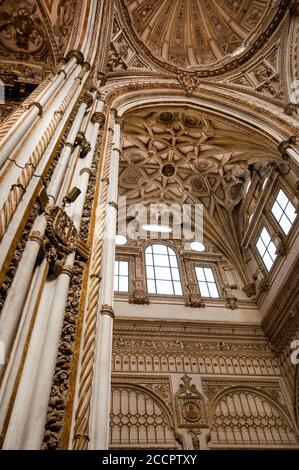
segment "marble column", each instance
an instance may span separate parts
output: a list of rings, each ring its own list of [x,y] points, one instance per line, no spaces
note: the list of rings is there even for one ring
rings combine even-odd
[[[55,369],[58,348],[62,328],[70,281],[75,258],[75,253],[68,256],[66,263],[62,272],[55,281],[47,281],[43,290],[43,297],[31,338],[27,356],[13,411],[5,439],[4,448],[9,449],[15,448],[26,449],[39,449],[42,442],[53,376]],[[90,172],[81,172],[82,160],[78,159],[73,180],[81,190],[81,195],[69,209],[69,213],[78,231],[80,228]],[[90,170],[95,149],[98,132],[101,121],[92,119],[90,126],[90,132],[91,152],[84,162],[85,167]],[[103,102],[97,105],[96,110],[103,110]],[[31,371],[34,363],[34,372]]]
[[[115,249],[115,240],[117,224],[118,175],[119,171],[120,141],[120,125],[115,122],[114,133],[114,142],[111,159],[110,169],[108,201],[106,216],[106,229],[104,242],[102,276],[102,283],[98,313],[97,335],[95,359],[95,363],[92,394],[92,403],[90,421],[90,437],[89,450],[108,449],[109,437],[109,419],[111,384],[111,368],[112,346],[113,321],[114,315],[113,307],[114,299],[114,271]]]

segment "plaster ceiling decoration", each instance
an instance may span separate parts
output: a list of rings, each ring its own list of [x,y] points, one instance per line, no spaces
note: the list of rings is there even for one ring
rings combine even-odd
[[[0,103],[0,121],[5,120],[16,107],[21,102],[53,71],[63,56],[70,42],[77,2],[72,0],[2,0],[0,4],[0,80],[4,83],[5,89],[6,103],[5,110]]]
[[[278,13],[283,14],[286,10],[286,2],[266,0],[139,0],[121,0],[128,22],[141,43],[161,65],[166,63],[179,69],[194,71],[220,69],[225,65],[234,61],[234,66],[238,65],[235,59],[248,54],[252,46],[259,41],[259,48],[268,34],[277,26]]]
[[[252,135],[252,131],[236,123],[229,122],[226,118],[215,117],[192,108],[169,106],[159,108],[155,107],[132,111],[124,116],[124,126],[122,132],[122,152],[120,164],[119,193],[127,198],[127,204],[133,205],[141,203],[145,206],[155,203],[176,204],[195,204],[202,203],[204,207],[205,233],[213,244],[233,262],[237,259],[244,278],[246,270],[240,245],[242,227],[244,221],[241,208],[253,171],[258,171],[263,166],[269,166],[269,162],[282,160],[276,146],[258,134]]]

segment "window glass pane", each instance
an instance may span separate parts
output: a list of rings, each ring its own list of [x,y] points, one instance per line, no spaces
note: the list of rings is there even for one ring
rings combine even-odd
[[[161,281],[157,282],[157,293],[160,294],[173,294],[174,292],[173,286],[171,281]]]
[[[261,237],[265,245],[267,246],[271,239],[271,238],[266,228],[264,227],[261,233]]]
[[[278,194],[277,199],[278,202],[282,208],[282,209],[286,209],[285,208],[289,200],[285,193],[281,190],[280,190]]]
[[[292,225],[288,218],[284,215],[283,215],[280,221],[280,225],[282,229],[286,235],[288,234],[292,226]]]
[[[119,274],[122,275],[127,276],[128,274],[128,262],[123,262],[122,260],[119,264]]]
[[[175,280],[180,281],[180,277],[179,270],[177,268],[173,268],[172,270],[172,274],[173,280]]]
[[[199,286],[200,292],[202,297],[208,297],[210,296],[209,291],[207,285],[207,283],[205,282],[199,282]]]
[[[154,245],[152,246],[154,254],[161,254],[166,255],[168,254],[167,250],[167,246],[163,245]]]
[[[276,254],[276,247],[274,243],[272,242],[271,242],[268,247],[268,248],[267,252],[268,251],[270,256],[273,260],[275,259],[277,255]]]
[[[156,293],[155,281],[151,280],[148,280],[147,282],[148,288],[148,292],[154,294]]]
[[[182,294],[182,290],[181,283],[179,282],[174,282],[174,285],[175,295],[184,295]]]
[[[171,295],[182,295],[182,289],[176,253],[172,249],[165,245],[154,245],[147,248],[145,252],[146,254],[146,259],[147,263],[146,270],[148,289],[148,293]],[[149,254],[149,249],[153,249],[153,255]]]
[[[218,290],[215,283],[209,283],[208,285],[210,293],[210,296],[213,298],[219,298],[219,295]]]
[[[171,280],[171,273],[170,268],[168,268],[156,267],[155,270],[156,275],[156,279],[165,280]]]
[[[292,225],[296,218],[296,213],[295,208],[284,192],[284,191],[280,190],[274,203],[271,210],[274,216],[278,222],[284,233],[287,235],[291,229]]]
[[[168,256],[160,255],[154,255],[154,262],[155,266],[169,266],[169,260]]]
[[[128,262],[126,261],[122,261],[116,260],[115,263],[114,287],[114,290],[118,292],[128,292],[129,290],[129,285],[128,266]]]
[[[198,281],[205,281],[205,277],[203,268],[198,267],[194,268],[196,269],[196,273]]]
[[[128,290],[128,278],[126,277],[120,276],[119,279],[119,291],[122,292],[127,292]]]
[[[290,201],[286,207],[285,212],[287,216],[290,220],[292,222],[294,222],[296,218],[296,213],[295,208],[291,202]]]
[[[266,252],[263,258],[263,261],[268,271],[270,271],[270,269],[271,269],[273,265],[273,261],[268,253]]]
[[[206,281],[207,280],[209,282],[215,282],[215,281],[212,269],[208,268],[205,268]]]
[[[153,258],[151,254],[146,254],[146,264],[149,265],[153,265]]]
[[[218,299],[219,297],[219,295],[217,287],[215,283],[212,284],[210,281],[209,286],[210,294],[213,299]]]
[[[175,256],[171,256],[169,257],[170,263],[170,265],[173,267],[178,267],[177,257]]]
[[[263,257],[264,254],[266,250],[265,246],[261,239],[262,238],[260,238],[257,243],[256,245],[259,252],[262,257]]]
[[[283,213],[283,211],[280,206],[279,206],[277,202],[275,202],[272,208],[272,212],[277,221],[279,221]]]
[[[154,275],[154,271],[153,267],[147,267],[146,271],[147,273],[147,278],[152,279],[156,278],[155,277]]]

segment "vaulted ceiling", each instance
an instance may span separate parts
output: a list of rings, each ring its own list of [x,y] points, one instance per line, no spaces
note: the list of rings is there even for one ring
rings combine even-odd
[[[276,26],[274,19],[278,19],[280,7],[286,2],[267,0],[122,0],[122,8],[126,10],[128,22],[140,41],[150,54],[162,63],[166,62],[178,68],[190,70],[217,69],[243,55],[247,56],[257,41],[261,44],[266,37],[270,27]]]
[[[15,81],[36,85],[56,66],[66,49],[70,39],[76,5],[76,1],[68,0],[0,0],[0,66],[1,78],[4,82],[15,77]],[[7,80],[4,79],[7,74]]]
[[[232,262],[237,261],[241,276],[246,280],[246,268],[241,246],[242,231],[246,220],[241,209],[253,172],[260,172],[262,182],[270,166],[269,162],[281,162],[281,156],[276,146],[257,133],[253,134],[251,130],[235,122],[229,122],[226,118],[213,115],[191,107],[161,106],[132,111],[124,115],[124,126],[122,132],[122,152],[120,166],[119,187],[120,195],[127,197],[127,206],[138,204],[148,206],[153,203],[178,204],[204,204],[204,233],[206,238]]]

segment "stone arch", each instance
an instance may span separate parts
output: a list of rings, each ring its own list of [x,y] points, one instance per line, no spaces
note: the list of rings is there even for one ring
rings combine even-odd
[[[175,426],[172,414],[168,407],[160,397],[152,391],[141,386],[124,383],[113,383],[111,393],[110,436],[110,448],[163,448],[174,449],[178,447],[176,440]]]
[[[298,432],[288,413],[280,403],[274,398],[267,393],[263,392],[252,387],[246,387],[234,386],[226,389],[219,393],[214,399],[211,405],[209,414],[211,430],[211,448],[288,448],[298,446]]]

